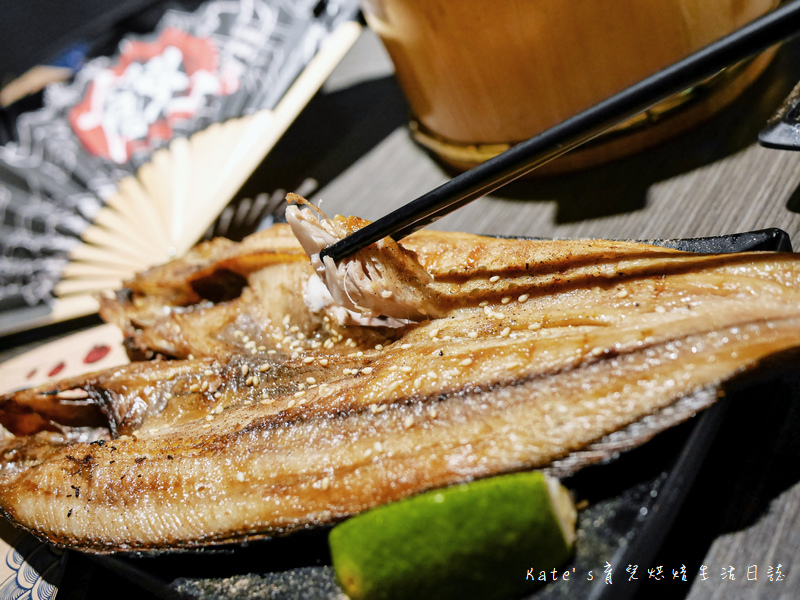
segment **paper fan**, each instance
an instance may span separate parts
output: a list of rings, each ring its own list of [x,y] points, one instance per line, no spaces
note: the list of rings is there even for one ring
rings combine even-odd
[[[200,239],[328,76],[358,36],[358,0],[211,0],[192,13],[168,9],[151,35],[125,37],[114,56],[90,60],[69,83],[50,85],[45,91],[43,108],[21,115],[16,122],[17,139],[0,148],[0,335],[97,311],[96,293],[115,288],[136,272],[185,252]],[[277,204],[261,200],[261,209]]]

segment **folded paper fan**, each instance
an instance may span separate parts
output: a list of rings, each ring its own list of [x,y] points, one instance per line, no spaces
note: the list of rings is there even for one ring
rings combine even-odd
[[[115,56],[97,58],[87,63],[70,82],[47,87],[43,108],[19,116],[16,125],[17,140],[0,147],[0,335],[97,311],[96,294],[114,288],[138,271],[185,252],[202,237],[318,89],[360,33],[357,0],[211,0],[192,13],[168,9],[153,34],[123,38]],[[261,202],[262,209],[277,204]]]

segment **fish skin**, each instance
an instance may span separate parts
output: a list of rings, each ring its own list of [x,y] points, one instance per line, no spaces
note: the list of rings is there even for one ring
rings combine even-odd
[[[430,274],[442,315],[396,331],[337,326],[302,307],[300,290],[313,271],[308,260],[299,260],[283,230],[256,252],[237,255],[233,248],[192,258],[192,270],[212,276],[222,262],[231,271],[246,263],[248,284],[239,298],[195,306],[180,280],[157,303],[148,296],[146,276],[129,293],[109,302],[131,332],[167,345],[155,328],[164,305],[186,322],[207,322],[207,312],[228,310],[234,317],[221,326],[202,329],[209,341],[183,346],[192,359],[140,363],[0,397],[0,422],[14,430],[16,414],[27,410],[52,426],[37,433],[28,425],[0,444],[0,510],[17,524],[55,543],[92,552],[167,550],[254,539],[336,521],[373,506],[433,488],[503,472],[547,466],[698,391],[711,389],[757,366],[764,359],[796,347],[800,336],[800,257],[790,254],[696,255],[620,242],[533,242],[424,231],[404,242]],[[272,280],[293,289],[293,301],[264,306]],[[87,395],[80,415],[69,414],[60,395],[79,389]],[[255,350],[234,333],[240,325],[259,337]],[[269,243],[279,243],[284,260],[269,252]]]

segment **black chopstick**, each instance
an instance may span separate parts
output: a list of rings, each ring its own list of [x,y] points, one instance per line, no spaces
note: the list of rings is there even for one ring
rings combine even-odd
[[[474,200],[495,190],[555,158],[590,140],[605,131],[672,95],[683,91],[727,67],[766,49],[797,34],[800,29],[800,0],[794,0],[676,63],[583,112],[477,166],[322,250],[320,254],[338,261],[387,236],[398,240]]]

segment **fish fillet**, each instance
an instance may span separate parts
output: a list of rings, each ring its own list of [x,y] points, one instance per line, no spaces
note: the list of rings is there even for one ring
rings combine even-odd
[[[54,543],[93,552],[165,550],[254,539],[335,521],[377,505],[440,486],[514,470],[545,467],[699,391],[711,389],[771,357],[800,345],[800,256],[792,254],[697,255],[651,246],[609,241],[551,242],[486,238],[469,234],[421,231],[397,244],[387,242],[358,253],[361,272],[339,288],[352,298],[346,309],[378,323],[342,319],[341,303],[318,302],[308,239],[301,245],[287,226],[278,226],[238,244],[215,240],[182,258],[139,275],[114,298],[103,300],[103,315],[123,328],[132,352],[156,358],[0,397],[0,421],[9,432],[0,444],[0,510],[15,523]],[[329,229],[334,238],[364,224],[358,220],[310,221],[303,212],[294,226]],[[426,277],[407,278],[422,269]]]

